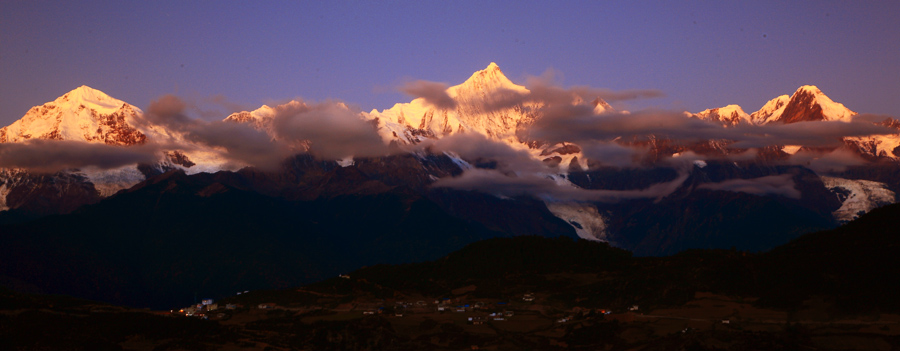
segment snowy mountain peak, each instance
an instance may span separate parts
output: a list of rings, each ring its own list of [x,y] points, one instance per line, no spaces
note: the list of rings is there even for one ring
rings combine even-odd
[[[249,122],[258,123],[270,118],[274,117],[275,111],[273,108],[267,105],[263,105],[255,110],[251,111],[246,111],[236,112],[231,114],[224,119],[224,121],[240,122],[242,123]]]
[[[710,109],[705,110],[695,114],[691,114],[691,116],[701,119],[706,120],[720,122],[725,125],[733,126],[742,123],[749,123],[751,119],[750,115],[743,111],[739,105],[732,104],[723,107]]]
[[[813,85],[804,85],[800,87],[799,87],[795,93],[795,94],[798,93],[802,92],[814,94],[823,94],[822,92],[817,86]]]
[[[492,62],[484,69],[475,72],[461,84],[447,88],[446,92],[455,102],[455,109],[435,108],[420,97],[407,103],[397,103],[392,108],[381,111],[375,110],[364,114],[364,118],[375,121],[379,132],[386,141],[398,140],[403,143],[415,143],[430,138],[437,138],[455,133],[468,132],[476,132],[497,140],[516,140],[515,132],[521,123],[529,123],[534,117],[530,107],[520,105],[498,108],[493,106],[509,104],[510,94],[528,94],[529,90],[510,81],[503,73],[497,64]]]
[[[616,110],[604,100],[598,97],[592,101],[592,105],[594,108],[594,113],[599,114],[616,112]]]
[[[477,71],[470,76],[466,81],[459,85],[448,88],[448,93],[454,97],[461,95],[465,95],[478,92],[482,94],[499,89],[506,89],[522,93],[526,93],[529,91],[525,87],[517,85],[507,78],[496,63],[492,62],[484,69]]]
[[[75,107],[84,105],[100,112],[110,113],[122,107],[125,103],[122,101],[111,97],[102,91],[83,85],[57,98],[54,102],[60,105],[67,105]]]
[[[759,110],[750,115],[751,121],[755,124],[762,125],[779,119],[785,108],[790,100],[790,96],[786,95],[781,95],[769,101]]]
[[[784,124],[808,121],[842,121],[849,122],[857,113],[848,109],[842,104],[833,101],[816,86],[812,85],[802,85],[791,96],[783,95],[769,101],[759,110],[750,115],[752,122],[760,125],[774,122],[785,123]]]
[[[770,119],[770,121],[777,120],[785,124],[806,121],[842,121],[849,122],[856,113],[848,109],[842,104],[833,101],[821,91],[818,87],[810,85],[805,85],[798,88],[795,93],[791,96],[781,115],[778,119]]]
[[[71,100],[83,100],[92,101],[119,100],[114,99],[105,93],[99,90],[93,88],[86,85],[82,85],[68,92],[62,96],[57,99],[58,100],[68,101]]]
[[[227,122],[247,123],[255,129],[260,131],[264,131],[270,135],[275,135],[273,122],[275,118],[276,114],[279,110],[307,108],[309,106],[302,101],[293,100],[273,107],[267,105],[263,105],[255,110],[251,111],[244,111],[232,113],[223,120]]]
[[[68,140],[104,143],[112,145],[131,145],[144,143],[147,136],[132,127],[133,119],[142,113],[139,109],[100,91],[86,86],[81,86],[50,102],[31,108],[22,118],[8,126],[0,129],[0,142],[20,142],[31,139]]]

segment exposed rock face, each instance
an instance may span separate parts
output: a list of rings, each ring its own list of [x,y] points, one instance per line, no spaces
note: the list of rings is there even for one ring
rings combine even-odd
[[[180,151],[177,150],[175,151],[164,152],[168,160],[175,164],[180,165],[186,168],[190,168],[196,164],[190,160],[187,155]]]
[[[112,114],[103,116],[97,115],[99,124],[95,135],[86,134],[85,137],[89,141],[101,141],[109,145],[125,146],[143,144],[147,139],[146,135],[129,125],[126,121],[126,115],[129,118],[135,118],[137,114],[137,110],[126,103],[119,110]]]
[[[16,209],[31,215],[44,215],[70,212],[85,204],[96,203],[102,199],[98,190],[82,175],[65,172],[60,172],[53,174],[30,174],[24,171],[6,170],[0,170],[0,206],[0,210]]]
[[[556,148],[547,148],[546,150],[542,151],[540,155],[543,156],[549,155],[553,153],[557,153],[561,155],[576,154],[582,152],[581,148],[576,145],[572,144],[563,143],[562,145]]]

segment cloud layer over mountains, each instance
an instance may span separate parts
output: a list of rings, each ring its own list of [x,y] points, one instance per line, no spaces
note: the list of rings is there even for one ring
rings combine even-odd
[[[337,102],[327,102],[314,104],[290,103],[277,106],[271,122],[272,135],[249,124],[227,121],[204,121],[186,116],[187,103],[174,96],[167,95],[151,103],[145,116],[147,127],[156,125],[183,137],[183,142],[173,142],[159,147],[170,149],[195,149],[214,150],[221,156],[237,164],[272,169],[278,166],[285,158],[297,153],[307,152],[324,159],[340,159],[353,156],[358,157],[384,156],[389,153],[388,148],[369,123],[362,120],[358,113]]]
[[[94,167],[102,169],[110,169],[138,163],[150,163],[158,161],[160,149],[156,146],[144,145],[129,147],[123,147],[75,141],[34,139],[21,143],[0,143],[0,168],[17,168],[39,173],[50,173],[68,169],[87,167]]]
[[[662,140],[677,147],[716,140],[731,152],[724,154],[702,154],[687,150],[673,158],[665,155],[654,164],[678,169],[678,176],[673,180],[643,189],[622,191],[579,189],[557,175],[567,172],[525,146],[475,132],[447,132],[443,137],[422,138],[411,144],[395,143],[378,130],[378,122],[338,101],[311,103],[294,101],[270,108],[272,112],[256,124],[230,120],[209,121],[190,117],[190,104],[172,95],[163,96],[154,101],[133,121],[138,129],[156,133],[143,144],[126,147],[71,141],[30,140],[24,143],[0,143],[0,167],[46,172],[85,167],[108,169],[138,163],[155,163],[165,151],[177,150],[212,154],[229,169],[250,166],[273,170],[289,155],[307,152],[319,158],[336,160],[351,157],[376,157],[398,152],[421,152],[450,153],[472,163],[494,163],[494,168],[470,168],[458,177],[437,180],[435,186],[478,190],[504,196],[531,195],[549,199],[580,201],[614,201],[631,198],[657,198],[671,193],[684,182],[694,162],[715,159],[750,160],[756,157],[759,148],[793,145],[808,147],[778,162],[803,165],[817,171],[830,171],[865,162],[859,156],[840,148],[844,138],[896,134],[897,130],[876,123],[888,116],[857,115],[850,121],[814,121],[764,124],[740,123],[728,126],[715,120],[706,120],[678,111],[651,109],[631,112],[614,110],[606,103],[658,97],[664,95],[658,90],[615,91],[585,87],[565,88],[553,83],[552,75],[528,78],[525,87],[512,86],[477,91],[478,97],[459,97],[456,88],[439,82],[411,81],[397,88],[438,111],[482,111],[488,115],[513,110],[528,110],[534,120],[517,126],[516,135],[547,145],[574,143],[580,156],[592,162],[583,164],[625,168],[646,166],[647,155],[653,151],[647,142]],[[790,176],[773,176],[702,185],[707,189],[799,197]]]

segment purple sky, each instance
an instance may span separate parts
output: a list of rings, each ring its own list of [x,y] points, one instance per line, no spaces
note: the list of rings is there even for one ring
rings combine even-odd
[[[564,2],[436,1],[420,2],[306,1],[302,2],[196,1],[5,1],[0,4],[0,126],[22,117],[29,107],[45,103],[81,85],[88,85],[143,108],[161,95],[170,93],[199,101],[219,95],[245,109],[293,98],[311,100],[340,99],[365,110],[389,108],[393,103],[411,100],[396,89],[408,80],[419,79],[457,84],[494,60],[514,83],[553,68],[563,86],[583,85],[613,89],[661,89],[668,97],[633,103],[626,108],[656,107],[694,111],[735,103],[752,113],[773,97],[791,93],[802,84],[815,84],[830,97],[857,112],[900,115],[900,2],[755,1],[738,4],[730,1],[694,2]]]

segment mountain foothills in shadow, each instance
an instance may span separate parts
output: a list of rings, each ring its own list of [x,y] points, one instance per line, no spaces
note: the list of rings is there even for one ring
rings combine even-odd
[[[579,217],[566,222],[550,212],[544,202],[528,197],[499,197],[481,192],[432,187],[433,179],[461,174],[462,170],[449,156],[404,154],[387,157],[358,159],[350,166],[302,155],[288,159],[277,172],[256,169],[188,175],[178,169],[166,172],[144,166],[148,180],[70,213],[0,226],[1,283],[17,290],[64,294],[139,307],[162,308],[189,303],[198,295],[215,297],[242,290],[280,288],[312,282],[367,265],[426,261],[439,257],[470,243],[488,238],[527,235],[576,237]],[[673,193],[662,198],[594,204],[607,219],[606,227],[613,245],[634,252],[637,256],[673,254],[691,248],[733,248],[753,252],[770,249],[809,231],[834,226],[830,215],[841,203],[813,172],[797,166],[736,165],[728,162],[710,162],[703,167],[694,166],[686,180]],[[630,190],[674,180],[680,174],[671,168],[616,170],[600,168],[570,174],[572,181],[584,187]],[[744,179],[773,176],[790,176],[801,195],[800,199],[705,189],[701,185],[729,179]],[[7,217],[22,213],[6,211]]]
[[[253,291],[219,300],[215,306],[205,306],[204,319],[184,316],[184,312],[149,312],[56,296],[22,294],[0,289],[0,341],[17,349],[57,348],[82,349],[240,349],[379,350],[530,349],[553,350],[639,349],[646,350],[720,350],[821,349],[888,350],[900,348],[900,303],[896,302],[897,281],[891,278],[900,274],[898,232],[900,205],[891,205],[873,211],[837,229],[808,234],[763,254],[730,250],[689,250],[670,257],[634,257],[628,252],[599,242],[530,236],[485,239],[471,244],[442,258],[428,262],[373,266],[298,288]]]
[[[30,291],[64,294],[134,306],[164,308],[191,302],[197,296],[216,296],[242,290],[296,286],[371,264],[413,262],[437,258],[472,242],[491,237],[530,234],[575,236],[571,226],[549,213],[541,203],[507,201],[484,195],[446,190],[425,193],[423,185],[401,167],[379,168],[366,163],[346,167],[299,157],[288,163],[286,173],[264,173],[255,171],[204,173],[189,176],[178,170],[160,174],[100,202],[79,209],[70,214],[45,217],[31,222],[0,228],[0,271],[7,285]],[[467,209],[445,209],[441,203],[454,203],[453,199],[467,199]],[[496,205],[520,217],[483,215]],[[481,214],[469,221],[451,214],[464,211]],[[385,162],[403,164],[403,156]]]
[[[468,293],[471,297],[509,299],[527,292],[543,294],[570,306],[624,308],[635,304],[652,308],[684,304],[700,292],[759,298],[757,305],[795,311],[805,309],[804,302],[813,298],[826,300],[831,314],[900,313],[900,302],[895,298],[900,282],[889,278],[900,273],[900,261],[895,259],[900,252],[900,203],[874,210],[860,218],[836,229],[807,234],[768,252],[759,253],[731,250],[688,250],[669,257],[634,257],[627,251],[602,243],[562,238],[521,237],[488,239],[470,245],[439,260],[429,262],[399,265],[378,265],[351,273],[352,281],[334,279],[311,285],[312,289],[334,289],[333,293],[350,293],[360,288],[353,288],[351,282],[365,282],[388,292],[380,292],[383,298],[400,291],[406,294],[416,293],[425,296],[442,296],[459,287],[477,286]],[[579,274],[591,275],[591,279],[574,279]],[[574,275],[564,279],[553,276],[562,273]]]
[[[702,248],[736,248],[747,251],[761,251],[770,249],[808,232],[835,227],[835,223],[831,213],[840,207],[841,203],[832,191],[824,186],[820,178],[810,170],[799,166],[779,166],[760,163],[750,163],[739,166],[730,162],[706,162],[703,167],[694,166],[685,182],[670,195],[655,199],[625,200],[614,203],[595,203],[600,213],[606,214],[609,239],[615,246],[631,251],[640,256],[671,255],[687,249]],[[572,182],[589,189],[607,188],[625,190],[646,188],[646,182],[659,183],[671,181],[677,177],[676,171],[670,168],[655,168],[626,170],[600,168],[591,171],[577,172],[570,175]],[[707,189],[702,185],[730,180],[751,179],[767,176],[788,176],[800,195],[799,199],[779,196]]]

